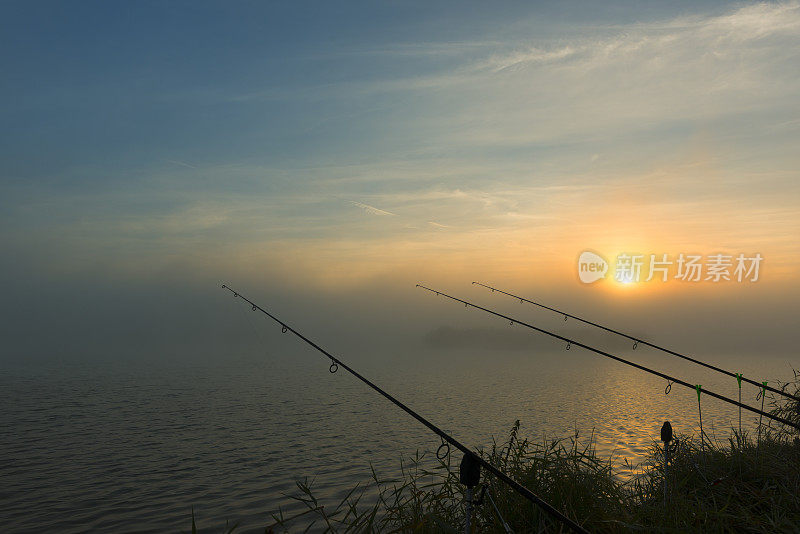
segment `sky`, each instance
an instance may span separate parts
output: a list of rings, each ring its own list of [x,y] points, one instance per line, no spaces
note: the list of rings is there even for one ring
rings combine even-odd
[[[60,359],[218,354],[244,336],[218,285],[228,283],[342,348],[357,353],[415,350],[444,329],[496,327],[485,318],[465,315],[414,288],[418,282],[477,299],[495,299],[469,284],[478,280],[597,317],[694,349],[723,352],[765,350],[796,355],[800,211],[800,3],[691,2],[434,3],[98,2],[3,2],[0,6],[0,119],[0,271],[6,283],[2,313],[3,360]],[[612,279],[585,286],[578,281],[575,259],[586,249],[612,260],[620,253],[763,255],[758,282],[615,284]]]

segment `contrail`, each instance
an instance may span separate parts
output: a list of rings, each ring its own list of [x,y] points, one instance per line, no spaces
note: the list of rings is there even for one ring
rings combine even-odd
[[[193,169],[198,169],[198,167],[192,165],[185,162],[180,161],[176,160],[167,160],[167,162],[177,165],[182,166]]]
[[[368,213],[375,215],[384,216],[396,216],[396,214],[365,204],[349,200],[347,201],[352,204],[364,210]]]

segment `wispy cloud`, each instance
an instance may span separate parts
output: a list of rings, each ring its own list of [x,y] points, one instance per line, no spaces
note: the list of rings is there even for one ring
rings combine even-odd
[[[366,212],[373,215],[384,216],[395,216],[396,214],[369,205],[354,201],[347,201],[352,204],[362,209]]]
[[[240,248],[278,243],[300,249],[312,240],[324,240],[333,251],[358,249],[363,256],[401,250],[416,254],[443,247],[461,253],[480,245],[562,250],[565,242],[633,233],[674,237],[681,233],[713,242],[730,230],[724,224],[735,220],[747,227],[735,234],[749,243],[776,241],[759,221],[796,233],[798,186],[796,150],[799,128],[800,6],[796,3],[752,4],[726,10],[622,25],[566,26],[556,37],[516,31],[501,35],[488,26],[475,33],[474,41],[398,43],[374,43],[343,52],[320,50],[313,61],[340,60],[352,76],[301,76],[281,84],[266,76],[261,82],[209,89],[204,95],[236,106],[234,116],[282,113],[281,129],[256,124],[253,139],[275,139],[280,147],[295,145],[302,157],[254,157],[252,150],[209,151],[203,165],[159,156],[157,168],[132,171],[114,182],[95,177],[96,189],[77,191],[52,191],[45,205],[3,199],[42,235],[98,244],[74,249],[95,255],[129,246],[159,248],[196,247],[198,254],[218,241]],[[367,225],[352,206],[372,217]],[[98,177],[112,171],[98,168]]]
[[[167,160],[168,163],[171,163],[175,165],[186,167],[192,169],[197,169],[199,168],[195,166],[190,164],[183,161],[175,160]]]
[[[400,114],[390,116],[394,133],[421,132],[438,148],[511,147],[542,143],[596,142],[609,139],[609,135],[621,138],[654,129],[667,128],[682,120],[718,120],[783,109],[800,93],[800,81],[795,74],[800,57],[800,4],[751,4],[722,14],[694,15],[654,22],[580,28],[581,32],[566,28],[563,38],[531,44],[523,39],[478,39],[474,46],[458,46],[467,52],[426,73],[376,79],[351,80],[319,87],[328,98],[374,98],[402,94],[431,99],[417,111],[403,107]],[[765,121],[755,121],[753,128],[770,127]],[[440,45],[429,43],[432,52]],[[413,47],[418,53],[426,44]]]
[[[551,50],[547,50],[535,47],[521,51],[517,51],[504,55],[494,56],[484,62],[480,62],[474,66],[476,71],[487,69],[496,73],[529,64],[534,64],[555,63],[575,56],[581,52],[586,51],[580,48],[576,48],[570,45]]]

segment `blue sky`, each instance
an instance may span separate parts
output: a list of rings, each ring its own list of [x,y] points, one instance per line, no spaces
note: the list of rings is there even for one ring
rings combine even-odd
[[[208,281],[234,278],[261,288],[290,286],[326,290],[388,281],[402,286],[419,278],[469,280],[475,271],[523,285],[574,283],[573,257],[587,247],[609,252],[636,247],[643,252],[763,252],[773,266],[774,281],[797,281],[800,122],[800,8],[797,3],[708,3],[684,2],[451,3],[79,2],[6,2],[0,7],[1,113],[0,148],[0,243],[7,252],[3,272],[29,287],[74,288],[98,276],[117,288],[169,278]]]

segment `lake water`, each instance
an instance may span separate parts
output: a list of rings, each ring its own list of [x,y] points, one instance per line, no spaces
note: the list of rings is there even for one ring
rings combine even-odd
[[[220,532],[226,520],[240,522],[240,532],[260,532],[271,522],[269,513],[286,504],[297,477],[313,477],[320,495],[333,500],[370,476],[370,463],[382,474],[397,473],[400,456],[437,448],[438,438],[343,370],[330,375],[325,359],[299,346],[278,356],[260,353],[232,354],[217,362],[194,363],[165,357],[162,361],[79,364],[2,365],[0,376],[0,427],[0,522],[6,532],[189,532],[192,505],[201,531]],[[489,444],[493,435],[503,439],[516,418],[522,420],[522,435],[533,438],[567,436],[577,428],[587,435],[594,429],[600,452],[639,462],[667,418],[680,433],[697,427],[697,399],[694,391],[676,386],[665,396],[665,381],[574,347],[544,352],[432,351],[410,357],[358,358],[359,370],[463,442],[476,446]],[[675,374],[696,379],[710,389],[735,397],[735,379],[712,375],[693,365],[640,349],[627,355]],[[789,379],[792,361],[759,357],[714,360],[746,374]],[[705,431],[723,436],[738,416],[734,407],[703,397]],[[744,399],[755,405],[755,388],[744,387]],[[745,424],[752,428],[756,417],[745,414]]]

